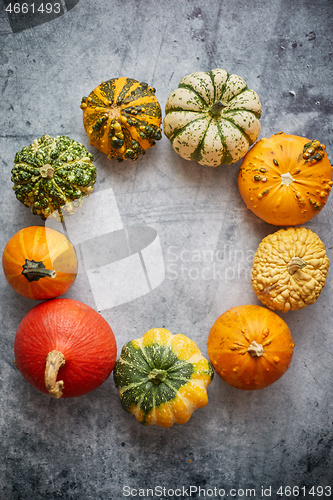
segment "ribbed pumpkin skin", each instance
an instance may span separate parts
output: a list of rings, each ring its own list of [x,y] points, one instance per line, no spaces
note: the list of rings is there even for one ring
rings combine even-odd
[[[90,144],[111,158],[136,160],[140,154],[144,154],[146,150],[154,145],[156,140],[161,139],[161,109],[155,94],[155,89],[147,84],[128,78],[123,77],[111,79],[102,83],[90,93],[88,97],[82,97],[81,108],[83,112],[83,122]]]
[[[294,344],[290,330],[284,321],[275,313],[263,307],[252,305],[245,305],[231,308],[219,317],[211,328],[208,339],[207,344],[209,358],[216,372],[225,382],[234,387],[244,390],[252,390],[261,389],[270,385],[279,379],[289,368],[293,355]],[[252,356],[248,350],[253,341],[263,346],[263,354],[259,356]]]
[[[90,307],[78,301],[70,299],[54,299],[39,304],[30,310],[21,321],[17,331],[14,344],[15,364],[25,379],[38,390],[47,394],[44,377],[47,354],[54,350],[60,351],[65,357],[65,364],[60,368],[57,379],[64,381],[63,398],[81,396],[97,388],[110,376],[116,360],[116,341],[111,327],[103,317]]]
[[[246,153],[249,147],[258,137],[260,130],[260,120],[262,109],[259,97],[255,91],[248,89],[243,79],[222,69],[217,68],[209,72],[197,72],[184,77],[180,82],[178,88],[169,95],[165,108],[166,115],[163,122],[163,128],[175,151],[184,159],[195,161],[203,165],[215,167],[221,164],[232,164],[241,159]]]
[[[41,226],[30,226],[20,230],[8,241],[3,252],[2,261],[3,270],[6,278],[11,287],[22,296],[32,299],[41,300],[54,298],[66,293],[73,283],[77,274],[77,259],[75,249],[65,235],[52,229]],[[31,267],[28,273],[27,263]]]
[[[134,415],[141,424],[146,425],[154,424],[163,427],[171,427],[174,423],[183,424],[187,422],[195,409],[205,406],[208,402],[206,389],[213,379],[213,370],[208,360],[203,357],[197,345],[185,335],[180,334],[174,335],[166,329],[160,328],[155,328],[148,331],[143,337],[129,342],[124,345],[120,357],[116,363],[113,375],[123,409]]]
[[[254,145],[244,158],[238,176],[238,183],[241,196],[249,209],[256,215],[268,223],[280,226],[293,226],[303,224],[318,214],[325,205],[333,184],[332,179],[332,169],[325,150],[325,146],[318,141],[312,141],[306,138],[286,134],[280,132],[268,138],[263,138]]]

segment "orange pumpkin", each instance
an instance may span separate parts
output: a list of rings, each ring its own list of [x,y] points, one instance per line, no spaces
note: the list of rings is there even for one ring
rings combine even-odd
[[[65,293],[74,282],[77,272],[77,257],[73,246],[65,235],[55,230],[42,226],[29,226],[18,231],[7,243],[4,250],[2,260],[3,270],[6,278],[11,287],[22,296],[32,299],[41,300],[55,298]]]
[[[268,223],[281,226],[289,226],[300,225],[313,218],[324,207],[333,184],[332,179],[332,169],[325,150],[325,146],[316,140],[312,141],[302,137],[286,134],[280,132],[271,137],[262,139],[256,143],[243,159],[238,176],[238,182],[240,193],[248,208],[259,217]]]
[[[244,305],[229,309],[217,319],[210,331],[207,343],[208,353],[210,361],[218,375],[231,386],[245,390],[261,389],[277,381],[288,369],[292,360],[294,345],[291,333],[287,325],[276,313],[263,307],[254,305]]]

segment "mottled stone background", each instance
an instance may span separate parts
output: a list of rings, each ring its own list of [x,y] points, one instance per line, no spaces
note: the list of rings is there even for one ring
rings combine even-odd
[[[115,332],[119,350],[127,340],[140,336],[151,327],[164,326],[174,333],[181,332],[195,340],[205,355],[208,332],[217,317],[230,307],[247,303],[258,304],[250,283],[252,257],[262,237],[277,230],[248,212],[239,194],[236,180],[239,164],[212,169],[178,158],[165,137],[135,163],[110,161],[89,145],[82,124],[81,99],[103,80],[123,75],[153,84],[162,107],[181,78],[188,73],[220,67],[244,77],[249,87],[259,92],[263,107],[261,138],[280,131],[321,140],[333,160],[332,93],[332,25],[333,3],[328,0],[164,0],[84,0],[61,2],[61,14],[45,19],[8,17],[0,0],[0,86],[1,250],[12,235],[24,226],[43,223],[15,199],[11,186],[10,173],[15,153],[41,134],[66,134],[83,143],[94,154],[98,175],[96,191],[112,186],[124,226],[149,225],[158,231],[166,267],[166,278],[156,290],[134,301],[102,312]],[[195,413],[188,424],[167,429],[143,427],[121,408],[112,377],[94,392],[73,400],[52,400],[29,386],[13,366],[13,343],[18,324],[34,303],[17,295],[1,276],[1,387],[0,500],[117,500],[125,497],[125,486],[132,488],[129,498],[142,494],[148,499],[147,488],[163,487],[167,490],[150,498],[189,498],[189,486],[205,489],[191,498],[201,498],[223,487],[230,498],[252,497],[262,499],[261,488],[272,488],[271,498],[282,498],[276,494],[278,486],[333,486],[332,423],[333,286],[331,270],[324,290],[315,305],[282,316],[292,331],[296,345],[293,362],[288,372],[272,386],[260,391],[242,392],[229,386],[216,376],[209,389],[209,405]],[[332,260],[333,194],[323,211],[307,225],[325,242],[328,255]],[[66,296],[91,304],[91,292],[80,275]],[[212,274],[208,281],[202,271],[208,267]],[[318,498],[302,492],[297,498]],[[170,490],[184,487],[178,496]]]

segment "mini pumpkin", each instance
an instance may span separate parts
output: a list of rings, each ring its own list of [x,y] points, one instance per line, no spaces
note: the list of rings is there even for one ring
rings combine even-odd
[[[294,347],[293,339],[288,326],[277,314],[263,307],[254,305],[240,305],[232,308],[225,312],[216,320],[209,333],[207,344],[209,358],[217,374],[227,383],[236,388],[244,390],[255,390],[264,388],[276,382],[288,369],[292,360]]]
[[[258,137],[260,130],[260,120],[262,109],[259,97],[255,91],[248,89],[245,81],[240,77],[234,74],[230,74],[224,69],[216,68],[209,72],[196,72],[186,76],[180,81],[178,88],[169,95],[165,108],[165,117],[163,123],[164,133],[171,142],[173,148],[182,158],[195,161],[202,165],[215,167],[221,164],[232,164],[241,159],[246,153],[249,147]]]
[[[161,109],[155,94],[155,89],[147,84],[130,78],[120,77],[103,82],[90,93],[88,97],[82,97],[81,108],[83,112],[83,122],[90,144],[111,158],[136,160],[140,154],[144,154],[148,148],[154,146],[156,141],[161,139]]]
[[[259,245],[254,257],[252,270],[251,281],[254,291],[261,302],[271,309],[283,312],[301,309],[315,302],[318,298],[326,282],[329,266],[329,260],[326,253],[324,244],[314,232],[304,227],[296,228],[291,227],[286,230],[282,229],[265,237]]]
[[[113,374],[115,383],[118,390],[122,406],[124,410],[134,415],[142,425],[156,425],[164,427],[171,427],[174,423],[183,424],[189,420],[194,410],[207,405],[208,399],[206,390],[213,378],[213,369],[208,360],[204,358],[196,344],[186,336],[181,334],[173,335],[169,330],[162,328],[152,328],[140,338],[130,341],[123,346],[120,358],[117,360]]]
[[[48,135],[44,135],[39,139],[34,140],[32,144],[23,148],[15,157],[11,180],[14,184],[13,188],[17,199],[26,206],[31,208],[32,213],[37,214],[44,220],[55,211],[63,222],[64,216],[75,212],[78,206],[82,205],[82,197],[91,194],[93,190],[93,186],[96,181],[96,169],[92,163],[93,157],[82,144],[71,139],[67,136],[58,136],[53,138]]]
[[[74,247],[64,234],[52,229],[41,226],[31,226],[22,229],[12,236],[5,246],[2,258],[2,264],[5,277],[12,288],[21,295],[30,299],[43,300],[57,297],[66,293],[73,283],[77,274],[77,259]]]
[[[239,171],[238,182],[240,193],[248,208],[259,217],[268,223],[281,226],[293,226],[302,224],[316,216],[325,205],[333,184],[332,179],[332,168],[328,159],[325,146],[318,141],[280,132],[268,138],[263,138],[254,145],[244,158]]]

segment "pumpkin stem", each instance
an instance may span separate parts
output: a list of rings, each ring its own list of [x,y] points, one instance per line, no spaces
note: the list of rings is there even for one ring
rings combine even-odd
[[[307,264],[308,263],[299,257],[292,257],[288,263],[287,266],[288,271],[290,275],[293,275],[296,271],[304,268]]]
[[[220,116],[221,112],[221,111],[227,106],[220,100],[216,102],[209,108],[208,112],[211,117],[215,118]]]
[[[291,172],[286,172],[288,173],[281,174],[281,186],[284,185],[288,186],[293,182],[295,182],[295,180],[290,173]]]
[[[148,376],[148,380],[152,381],[154,384],[158,385],[162,382],[164,382],[167,376],[167,371],[162,369],[158,369],[156,368],[150,372]]]
[[[64,387],[64,381],[56,381],[59,369],[65,364],[65,357],[60,351],[54,350],[49,352],[46,359],[45,376],[45,385],[49,395],[55,398],[61,398],[62,394],[62,390]]]
[[[29,282],[37,281],[41,278],[45,277],[56,278],[56,271],[52,270],[46,269],[42,261],[36,262],[38,261],[30,260],[26,259],[25,264],[21,267],[23,267],[22,273]]]
[[[262,344],[257,343],[256,341],[252,341],[247,350],[252,357],[256,357],[255,356],[259,357],[263,355],[264,351]]]
[[[48,179],[52,179],[54,175],[54,169],[50,164],[46,164],[39,168],[39,170],[41,177]]]

